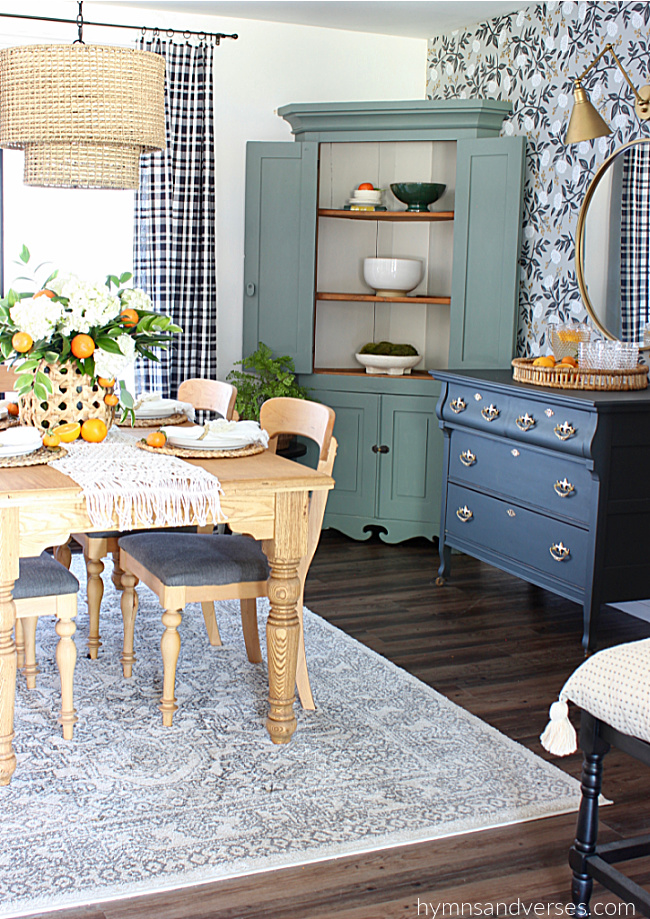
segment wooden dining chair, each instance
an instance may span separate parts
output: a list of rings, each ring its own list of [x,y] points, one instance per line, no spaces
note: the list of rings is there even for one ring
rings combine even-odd
[[[174,695],[176,666],[180,650],[179,626],[183,609],[189,603],[239,598],[245,644],[249,661],[257,663],[262,661],[258,630],[256,598],[267,596],[269,568],[260,543],[245,535],[166,534],[153,532],[128,534],[120,539],[120,565],[123,570],[122,612],[124,621],[123,673],[127,677],[131,677],[134,661],[134,629],[138,603],[135,587],[139,580],[156,593],[163,609],[162,621],[165,628],[161,642],[164,674],[161,706],[164,725],[171,726],[173,714],[177,707]],[[338,444],[332,434],[335,416],[332,409],[319,403],[291,398],[275,398],[264,403],[261,410],[260,423],[270,436],[270,449],[275,451],[278,434],[287,433],[306,437],[316,442],[319,449],[318,470],[331,475]],[[306,661],[302,613],[305,578],[319,540],[327,497],[326,491],[311,494],[308,521],[308,551],[300,563],[298,572],[301,588],[297,604],[300,632],[296,682],[303,707],[314,708]]]
[[[77,654],[73,636],[77,628],[73,620],[77,613],[77,595],[79,583],[74,575],[45,551],[39,557],[19,559],[19,577],[14,584],[13,597],[16,610],[16,633],[17,667],[23,671],[28,689],[35,689],[38,671],[35,652],[35,639],[38,618],[44,616],[57,616],[55,629],[59,638],[56,651],[56,658],[61,684],[61,711],[57,722],[62,725],[63,739],[72,740],[74,725],[78,719],[73,703],[73,682]]]
[[[118,590],[122,588],[118,541],[122,533],[117,530],[93,533],[73,533],[73,539],[82,546],[87,572],[87,595],[89,622],[88,650],[91,659],[96,659],[101,645],[99,630],[100,611],[104,588],[102,577],[104,566],[103,560],[111,553],[113,561],[112,581]],[[228,420],[232,420],[237,393],[236,387],[229,383],[208,379],[193,378],[185,381],[179,386],[177,399],[189,403],[197,410],[205,410],[217,413]],[[212,608],[206,609],[206,626],[211,644],[220,645],[221,641]],[[69,567],[69,555],[59,550],[56,557]]]

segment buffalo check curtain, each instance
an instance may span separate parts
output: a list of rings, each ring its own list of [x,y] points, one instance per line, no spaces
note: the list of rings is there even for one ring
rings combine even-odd
[[[161,54],[166,60],[165,104],[167,149],[141,157],[141,178],[135,201],[134,268],[135,284],[149,292],[156,310],[169,315],[184,331],[167,351],[159,351],[160,363],[141,361],[136,366],[136,387],[138,391],[160,392],[166,397],[175,397],[180,383],[185,379],[194,377],[217,378],[217,306],[215,240],[215,191],[213,85],[213,47],[205,42],[198,45],[157,40],[140,42],[141,49]]]
[[[621,281],[622,341],[642,344],[644,325],[650,321],[650,152],[648,144],[635,144],[627,149],[624,154],[622,189],[621,242]]]

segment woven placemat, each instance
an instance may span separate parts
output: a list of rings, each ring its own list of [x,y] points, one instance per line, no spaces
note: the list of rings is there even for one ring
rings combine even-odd
[[[0,419],[0,431],[3,431],[9,428],[20,424],[19,418],[14,416],[9,416],[6,418]]]
[[[169,455],[186,458],[228,458],[243,457],[257,454],[265,451],[266,448],[260,444],[253,444],[240,448],[224,450],[209,450],[189,449],[171,446],[157,447],[151,447],[143,440],[137,442],[136,446],[142,449],[150,452]]]
[[[188,420],[185,413],[176,413],[169,416],[147,419],[135,419],[133,426],[129,420],[117,422],[118,426],[123,427],[145,428],[156,427],[171,425],[179,425],[184,423]]]
[[[68,453],[65,447],[60,446],[55,448],[42,447],[31,453],[22,456],[6,457],[0,457],[0,468],[7,467],[15,467],[45,464],[61,458]]]

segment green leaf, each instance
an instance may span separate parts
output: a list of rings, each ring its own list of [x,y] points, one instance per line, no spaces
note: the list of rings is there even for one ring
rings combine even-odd
[[[48,395],[49,395],[48,390],[44,386],[39,383],[35,382],[33,388],[34,393],[40,401],[47,401]]]
[[[134,275],[130,272],[125,272],[120,276],[119,281],[119,285],[122,285],[129,281],[133,276]]]
[[[118,344],[113,338],[106,336],[98,336],[95,340],[97,346],[109,353],[122,354],[121,349]]]
[[[110,288],[113,285],[119,287],[120,282],[118,277],[116,275],[112,275],[108,274],[106,281],[106,286]]]
[[[48,287],[49,283],[57,277],[59,272],[57,268],[55,271],[51,273],[44,283],[43,287],[46,288]]]
[[[19,256],[20,259],[23,263],[28,264],[30,257],[30,253],[27,247],[23,244],[21,252]]]
[[[133,408],[134,404],[134,400],[132,394],[128,390],[124,381],[120,379],[119,383],[120,393],[120,401],[123,406],[128,410]]]
[[[45,392],[49,394],[53,392],[53,388],[52,383],[49,377],[41,371],[36,371],[34,378],[34,389],[36,393],[37,386],[42,387]]]

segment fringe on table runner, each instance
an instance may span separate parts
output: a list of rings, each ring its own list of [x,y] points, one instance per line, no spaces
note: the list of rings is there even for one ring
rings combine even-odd
[[[186,526],[194,523],[204,525],[210,520],[221,521],[220,495],[223,491],[217,478],[201,468],[192,466],[175,457],[138,450],[132,437],[112,428],[106,439],[99,444],[76,441],[66,445],[68,452],[66,456],[51,463],[52,467],[69,476],[82,488],[92,526],[103,529],[114,529],[116,514],[120,530],[132,529],[134,523],[150,526]]]

